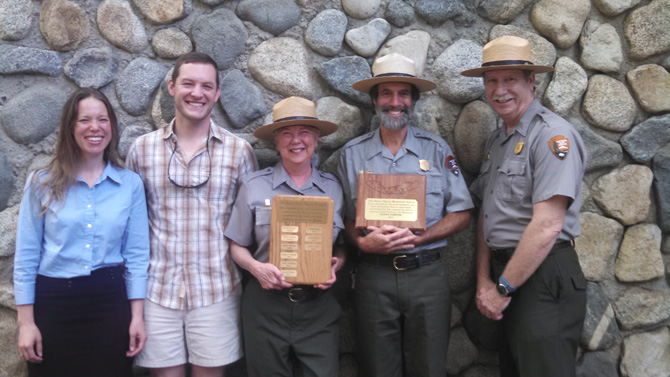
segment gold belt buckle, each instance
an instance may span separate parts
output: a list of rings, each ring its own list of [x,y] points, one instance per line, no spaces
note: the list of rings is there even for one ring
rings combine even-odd
[[[393,258],[393,268],[394,266],[395,270],[400,271],[407,270],[407,268],[399,267],[397,265],[397,259],[400,258],[405,258],[408,256],[404,255],[398,255]]]
[[[302,301],[302,300],[294,298],[293,296],[294,292],[303,291],[303,288],[297,287],[295,288],[290,288],[288,293],[288,297],[290,301],[294,303],[298,303]]]

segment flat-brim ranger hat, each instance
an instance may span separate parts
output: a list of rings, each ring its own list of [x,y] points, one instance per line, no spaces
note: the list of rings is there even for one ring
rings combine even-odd
[[[530,42],[525,39],[513,36],[502,36],[491,41],[484,46],[482,63],[481,67],[462,71],[461,75],[469,77],[478,77],[483,75],[485,71],[507,69],[517,69],[534,71],[536,73],[544,73],[553,71],[553,67],[533,64]]]
[[[320,132],[320,137],[331,134],[337,130],[338,126],[334,123],[328,121],[318,120],[316,113],[316,105],[311,101],[303,98],[292,96],[276,103],[273,107],[273,123],[261,126],[253,132],[254,136],[260,139],[268,140],[272,139],[276,130],[283,127],[297,125],[304,125],[316,127]]]
[[[377,84],[391,82],[398,82],[409,83],[415,86],[421,93],[435,89],[437,85],[429,80],[421,79],[416,76],[415,61],[397,53],[392,53],[376,59],[372,66],[372,71],[373,77],[355,82],[352,86],[355,90],[369,94],[371,88]]]

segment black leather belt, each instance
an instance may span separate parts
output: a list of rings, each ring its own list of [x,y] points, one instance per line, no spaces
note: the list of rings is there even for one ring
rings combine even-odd
[[[405,254],[374,254],[364,253],[359,256],[359,260],[368,263],[385,266],[390,266],[399,271],[417,268],[424,266],[429,265],[440,258],[439,249],[434,249],[432,250],[426,250],[415,253]]]
[[[507,263],[511,258],[514,252],[515,248],[507,248],[497,249],[491,248],[491,258],[497,262],[502,263]],[[569,241],[557,241],[552,248],[549,254],[550,255],[558,250],[562,249],[568,246],[574,246],[574,241],[573,240]]]
[[[270,290],[273,292],[280,295],[287,297],[289,301],[294,303],[307,302],[312,300],[320,296],[324,291],[320,289],[307,285],[297,285],[290,288],[286,288],[281,290]]]

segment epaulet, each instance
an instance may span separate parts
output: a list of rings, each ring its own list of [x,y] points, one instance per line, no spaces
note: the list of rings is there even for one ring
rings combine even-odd
[[[537,114],[544,122],[549,128],[570,125],[569,122],[562,117],[548,109],[543,107]]]
[[[254,179],[260,177],[268,175],[272,175],[274,167],[266,167],[266,168],[251,172],[244,176],[243,179],[247,182],[249,182]]]
[[[347,148],[356,145],[373,137],[375,131],[371,131],[367,133],[359,136],[351,140],[345,144],[343,148]]]
[[[430,139],[439,143],[445,142],[444,141],[440,136],[435,134],[435,133],[421,129],[415,127],[414,130],[414,136],[418,138]]]
[[[324,171],[318,170],[319,175],[324,179],[327,179],[338,183],[339,185],[339,180],[332,174]]]

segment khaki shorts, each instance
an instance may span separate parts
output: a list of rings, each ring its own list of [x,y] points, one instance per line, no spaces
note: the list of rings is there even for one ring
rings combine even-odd
[[[243,354],[240,336],[240,307],[241,285],[238,285],[232,293],[221,302],[209,306],[192,309],[169,309],[145,299],[144,317],[148,338],[144,348],[135,358],[136,365],[147,368],[163,368],[181,365],[187,362],[204,367],[217,367],[229,364],[241,358]]]

